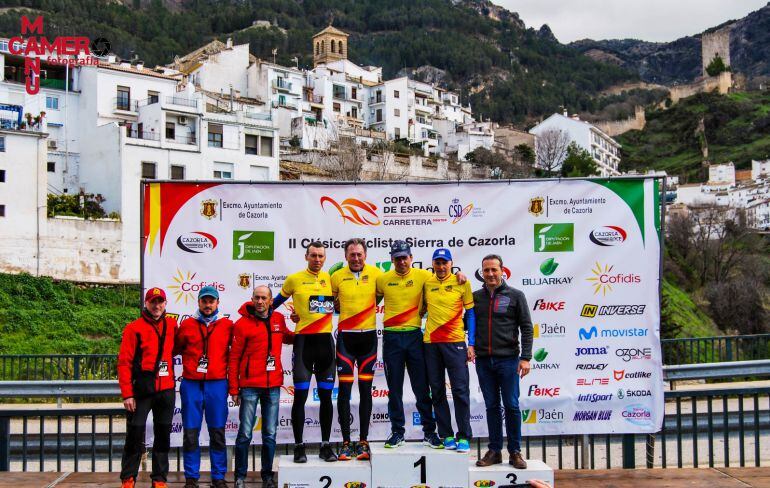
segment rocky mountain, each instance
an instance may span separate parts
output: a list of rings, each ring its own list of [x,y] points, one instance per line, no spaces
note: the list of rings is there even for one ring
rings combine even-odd
[[[766,6],[741,19],[727,22],[694,36],[684,37],[669,43],[654,43],[631,39],[617,40],[583,40],[574,42],[569,45],[589,57],[600,62],[611,64],[633,71],[645,82],[662,84],[687,83],[701,75],[701,43],[703,35],[723,29],[730,29],[729,39],[731,67],[734,72],[744,74],[750,79],[761,79],[770,77],[770,2]]]

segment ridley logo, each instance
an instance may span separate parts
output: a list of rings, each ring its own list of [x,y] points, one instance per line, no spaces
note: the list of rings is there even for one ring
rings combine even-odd
[[[589,235],[590,242],[600,246],[614,246],[622,243],[626,241],[627,235],[626,231],[622,228],[617,226],[604,226],[600,228],[592,230]]]
[[[323,196],[320,200],[321,207],[325,210],[325,203],[329,202],[337,210],[344,221],[348,221],[357,225],[372,226],[380,225],[380,220],[376,212],[377,208],[373,203],[356,199],[350,198],[343,200],[341,204],[337,202],[329,196]]]

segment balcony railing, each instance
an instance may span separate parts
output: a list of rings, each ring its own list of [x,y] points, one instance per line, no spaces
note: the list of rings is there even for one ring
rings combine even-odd
[[[193,108],[197,108],[197,100],[182,97],[170,96],[165,97],[165,103],[170,104],[185,106]]]
[[[157,97],[149,97],[149,98],[137,101],[136,103],[138,108],[139,107],[140,107],[154,104],[159,102],[159,98]]]
[[[273,101],[271,105],[272,105],[273,108],[280,108],[278,107],[287,108],[293,110],[297,109],[297,105],[287,102],[277,102]]]
[[[380,96],[374,96],[370,97],[369,102],[370,104],[374,104],[385,103],[386,98],[384,94]]]
[[[272,115],[268,112],[244,112],[244,117],[251,119],[266,121],[271,121],[272,119]]]
[[[287,91],[291,91],[292,87],[292,83],[284,81],[281,77],[277,79],[273,80],[273,87],[283,90]]]
[[[197,140],[196,136],[186,136],[177,135],[173,138],[166,137],[166,142],[172,142],[178,144],[193,145],[197,145]]]
[[[115,110],[128,111],[133,111],[133,112],[137,111],[137,102],[130,99],[131,98],[118,97],[113,98],[113,106]]]
[[[160,140],[158,132],[151,131],[144,131],[132,130],[127,133],[127,137],[135,139],[149,140],[154,141],[158,141]]]
[[[316,95],[314,94],[312,95],[307,97],[307,101],[311,103],[318,104],[323,104],[324,97],[320,95]]]

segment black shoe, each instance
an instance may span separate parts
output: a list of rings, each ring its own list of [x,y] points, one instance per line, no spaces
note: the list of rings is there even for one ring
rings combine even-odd
[[[294,448],[294,463],[307,463],[307,458],[305,450],[305,444],[296,444]]]
[[[211,488],[228,488],[228,484],[227,483],[224,479],[215,479],[217,480],[212,480],[210,487]]]
[[[185,483],[184,488],[198,488],[199,484],[198,479],[192,478],[186,478],[186,482]]]
[[[262,487],[265,488],[276,488],[276,484],[273,478],[271,476],[271,478],[264,480],[263,481]]]
[[[329,444],[326,444],[321,447],[319,454],[319,458],[327,462],[335,462],[338,460],[337,456]]]

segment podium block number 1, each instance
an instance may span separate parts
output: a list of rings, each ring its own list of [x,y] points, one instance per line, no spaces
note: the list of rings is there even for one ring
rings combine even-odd
[[[423,454],[412,466],[416,467],[420,466],[420,483],[424,485],[427,481],[426,462],[426,458]]]

